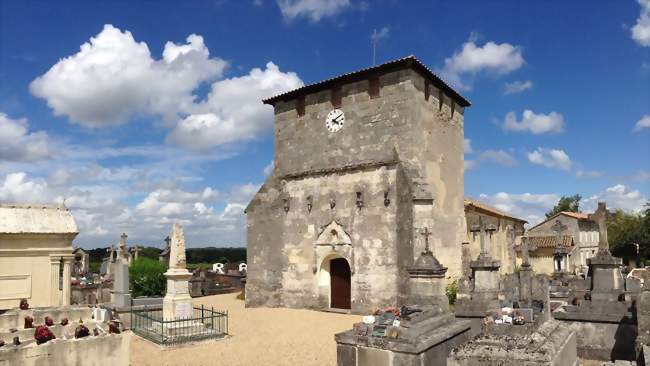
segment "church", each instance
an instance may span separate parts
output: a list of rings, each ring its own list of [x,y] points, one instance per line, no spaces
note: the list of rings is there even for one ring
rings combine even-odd
[[[274,108],[275,162],[274,170],[246,208],[248,267],[246,290],[246,306],[276,306],[319,309],[342,309],[357,313],[365,313],[389,304],[402,304],[409,295],[407,270],[428,246],[435,258],[447,268],[446,278],[459,278],[462,270],[462,244],[467,237],[464,207],[463,113],[471,103],[445,83],[414,56],[403,58],[312,84],[263,100]]]

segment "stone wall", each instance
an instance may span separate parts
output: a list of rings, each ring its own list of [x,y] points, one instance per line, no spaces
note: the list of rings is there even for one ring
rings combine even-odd
[[[6,345],[0,349],[0,365],[43,366],[75,365],[92,366],[129,366],[131,332],[126,332],[119,334],[109,334],[101,336],[91,336],[80,339],[56,339],[37,346],[34,340],[24,342],[20,346]]]
[[[458,277],[461,272],[461,242],[466,238],[463,199],[463,109],[431,85],[428,101],[425,97],[425,79],[411,68],[380,75],[380,98],[369,98],[367,79],[342,85],[342,109],[345,114],[345,126],[338,133],[329,133],[324,124],[325,117],[332,108],[329,89],[305,96],[305,116],[297,116],[296,100],[278,101],[275,107],[275,169],[247,208],[248,251],[247,306],[326,307],[327,299],[319,274],[325,258],[336,255],[346,258],[352,270],[352,311],[365,311],[374,307],[397,303],[406,294],[405,269],[425,247],[415,228],[427,227],[433,234],[429,241],[436,257],[448,268],[448,277]],[[351,239],[351,244],[334,251],[314,244],[324,227],[336,221]],[[361,210],[356,206],[359,191],[363,202]]]

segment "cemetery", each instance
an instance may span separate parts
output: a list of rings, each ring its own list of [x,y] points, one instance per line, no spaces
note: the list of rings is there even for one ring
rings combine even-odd
[[[612,255],[607,227],[615,218],[601,199],[592,213],[559,211],[527,230],[528,221],[464,195],[465,113],[472,103],[412,55],[272,95],[261,101],[274,111],[275,140],[273,162],[245,209],[246,261],[220,261],[189,268],[184,228],[194,229],[193,223],[168,217],[158,228],[172,226],[161,252],[144,257],[142,245],[129,245],[126,231],[104,252],[98,272],[91,269],[89,252],[71,244],[80,232],[72,211],[64,205],[0,204],[0,366],[197,364],[387,366],[505,366],[650,365],[650,268]],[[344,126],[356,138],[336,134]],[[312,129],[326,117],[326,127]]]

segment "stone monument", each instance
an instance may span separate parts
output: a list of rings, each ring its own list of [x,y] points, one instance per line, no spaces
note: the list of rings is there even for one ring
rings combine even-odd
[[[553,254],[554,262],[554,276],[560,276],[568,271],[568,252],[566,248],[563,243],[563,236],[562,234],[568,227],[559,220],[556,221],[551,228],[556,234],[557,239],[555,247]]]
[[[172,226],[170,249],[169,267],[165,274],[167,281],[167,289],[166,294],[163,300],[163,319],[175,319],[191,317],[193,308],[192,301],[189,291],[189,281],[193,275],[186,269],[185,243],[182,226],[177,223]]]
[[[592,214],[589,215],[589,219],[597,223],[599,231],[599,246],[597,254],[593,257],[589,259],[589,264],[591,276],[591,296],[592,300],[617,301],[619,296],[624,292],[624,279],[621,272],[622,259],[611,256],[607,235],[607,228],[606,221],[611,215],[607,210],[605,202],[599,202],[597,210]]]
[[[118,255],[114,263],[109,264],[109,268],[111,268],[113,279],[113,289],[111,292],[111,303],[118,308],[131,307],[131,294],[129,289],[130,285],[128,256],[125,256],[126,250],[126,240],[128,236],[124,232],[120,238],[118,251]]]

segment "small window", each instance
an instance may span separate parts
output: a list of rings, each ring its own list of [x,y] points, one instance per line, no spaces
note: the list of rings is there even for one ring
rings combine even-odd
[[[305,115],[305,98],[303,97],[297,99],[296,110],[299,117],[301,117]]]
[[[439,97],[438,95],[439,103],[439,110],[441,110],[444,102],[443,100],[444,96],[442,89],[440,89],[439,92]]]
[[[430,96],[430,84],[429,82],[425,80],[424,88],[425,100],[428,101]]]
[[[336,86],[332,88],[331,93],[331,103],[334,108],[340,108],[342,104],[342,89],[340,86]]]
[[[380,91],[379,77],[374,77],[369,79],[369,87],[368,91],[370,98],[375,98],[379,97]]]

